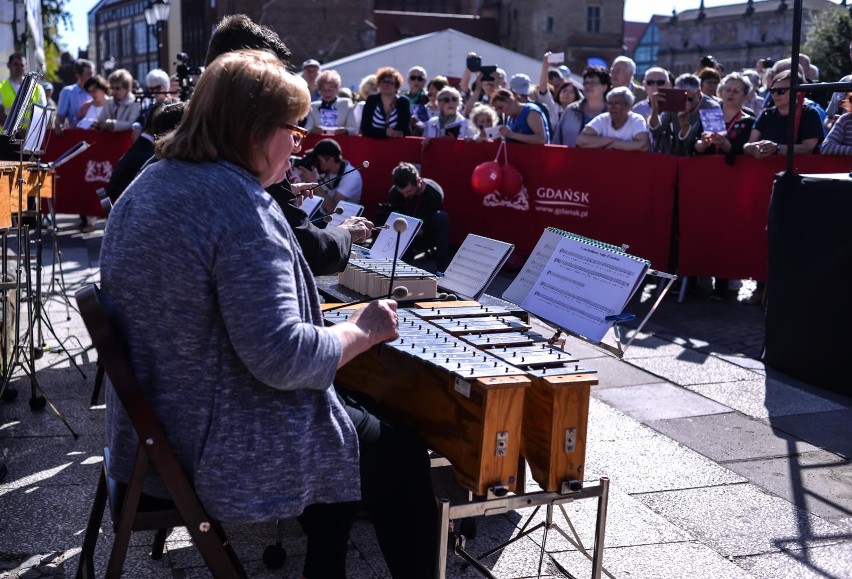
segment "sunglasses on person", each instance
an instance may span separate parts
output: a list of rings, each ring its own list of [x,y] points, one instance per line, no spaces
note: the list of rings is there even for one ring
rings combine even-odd
[[[283,123],[283,127],[290,131],[293,137],[294,147],[300,146],[305,137],[308,135],[308,131],[304,128],[288,123]]]
[[[460,100],[456,97],[442,97],[438,99],[440,103],[458,102]]]
[[[416,75],[410,75],[409,78],[410,81],[424,82],[425,81],[425,77],[424,76]]]
[[[657,86],[661,87],[665,85],[667,81],[664,79],[660,79],[656,80],[650,79],[652,80],[646,80],[645,83],[649,86]]]
[[[789,90],[789,88],[787,87],[784,87],[780,88],[771,88],[769,91],[771,95],[776,96],[782,96],[786,94]]]

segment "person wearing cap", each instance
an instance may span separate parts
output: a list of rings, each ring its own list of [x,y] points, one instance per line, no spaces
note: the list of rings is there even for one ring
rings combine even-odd
[[[326,214],[331,214],[339,201],[346,201],[354,203],[360,203],[362,188],[362,177],[358,171],[350,171],[353,167],[349,162],[342,158],[342,151],[340,146],[334,139],[321,139],[307,154],[311,155],[317,160],[317,167],[309,172],[310,180],[321,184],[314,190],[314,194],[324,199],[320,209]]]
[[[301,67],[302,73],[302,77],[306,82],[311,95],[311,101],[319,100],[321,96],[318,89],[317,80],[320,69],[320,63],[314,59],[308,59],[303,62]]]
[[[56,109],[57,105],[56,101],[52,100],[52,95],[54,91],[54,87],[52,83],[48,82],[44,82],[42,85],[45,95],[47,106],[50,108]]]
[[[500,129],[500,133],[507,141],[531,144],[549,144],[549,133],[544,114],[540,108],[531,103],[524,103],[518,102],[513,91],[501,87],[492,99],[491,104],[498,114],[504,116],[504,124]]]
[[[552,125],[550,112],[547,106],[532,99],[531,96],[537,92],[536,88],[532,85],[529,76],[522,73],[513,75],[509,83],[509,89],[513,92],[518,103],[523,104],[529,104],[539,109],[544,118],[548,137],[551,135],[550,128]]]

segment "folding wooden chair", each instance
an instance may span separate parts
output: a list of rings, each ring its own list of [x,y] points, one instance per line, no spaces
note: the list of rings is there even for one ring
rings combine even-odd
[[[78,291],[75,296],[83,319],[103,367],[136,432],[139,442],[130,481],[124,485],[110,478],[107,470],[109,459],[107,451],[85,537],[76,575],[77,579],[95,579],[94,552],[106,503],[109,499],[115,537],[105,577],[120,578],[132,531],[157,530],[152,556],[155,560],[161,558],[167,533],[170,528],[182,526],[186,527],[207,566],[216,578],[243,578],[247,577],[220,524],[207,514],[178,461],[153,411],[142,395],[132,372],[122,339],[111,325],[100,304],[97,287],[92,285]],[[142,486],[149,464],[161,478],[172,500],[164,500],[142,495]]]

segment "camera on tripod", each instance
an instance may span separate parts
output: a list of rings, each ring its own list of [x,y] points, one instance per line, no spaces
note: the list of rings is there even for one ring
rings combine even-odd
[[[190,65],[190,59],[188,53],[181,52],[176,55],[176,74],[180,88],[180,100],[187,101],[190,97],[193,91],[195,82],[195,77],[199,76],[203,71],[203,67],[198,67]]]

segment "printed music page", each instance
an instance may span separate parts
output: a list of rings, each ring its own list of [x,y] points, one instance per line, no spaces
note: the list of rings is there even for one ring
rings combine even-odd
[[[405,220],[407,224],[407,229],[400,234],[400,240],[397,258],[400,259],[405,253],[422,225],[422,220],[394,212],[391,212],[386,222],[388,227],[381,230],[375,241],[369,251],[369,259],[394,259],[397,237],[397,233],[393,228],[393,224],[396,219],[401,218]]]
[[[647,271],[649,265],[635,257],[583,242],[577,239],[566,237],[561,240],[527,296],[520,305],[530,312],[559,326],[599,343],[612,325],[612,321],[604,320],[606,316],[621,314],[639,280]]]
[[[502,295],[502,298],[519,306],[529,293],[560,241],[564,239],[564,235],[550,229],[546,229],[519,273]]]
[[[335,207],[335,211],[339,208],[343,210],[342,214],[332,213],[331,215],[332,219],[328,223],[327,227],[336,227],[343,223],[346,218],[352,216],[360,216],[364,209],[365,206],[354,203],[340,200]]]
[[[480,236],[469,234],[453,258],[439,284],[443,288],[464,298],[476,300],[483,294],[514,249],[514,245]]]

